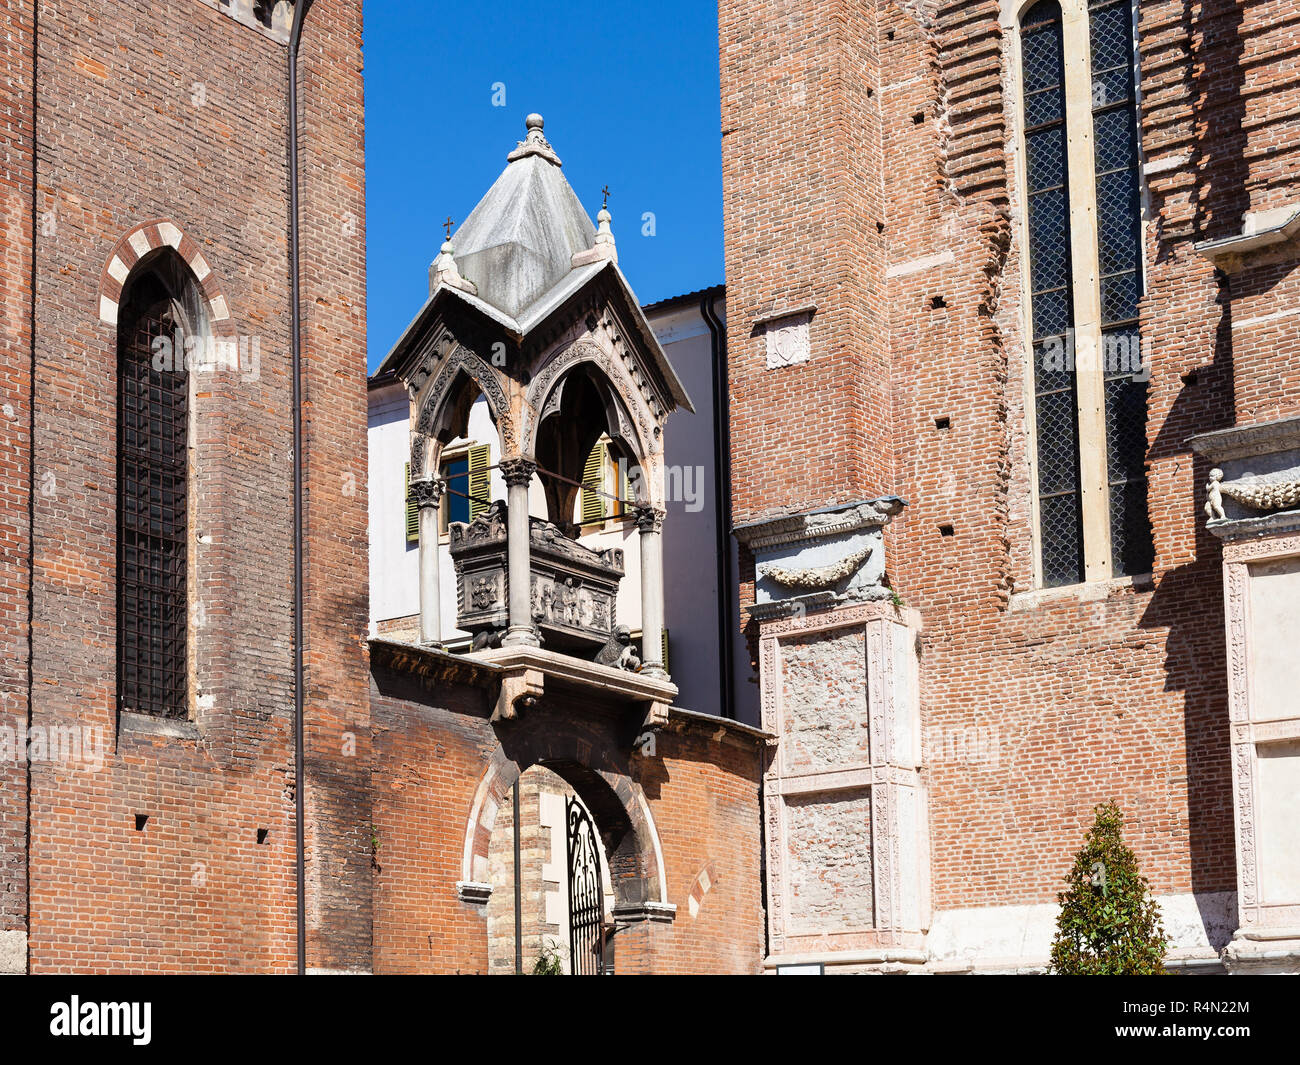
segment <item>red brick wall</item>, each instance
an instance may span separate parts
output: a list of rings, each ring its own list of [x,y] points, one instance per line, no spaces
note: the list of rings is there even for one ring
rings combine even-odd
[[[708,725],[696,725],[683,733],[660,736],[655,758],[637,759],[638,779],[648,795],[663,848],[670,901],[677,906],[676,918],[655,944],[655,970],[676,973],[758,973],[764,952],[759,787],[763,749],[752,740],[712,740]],[[690,901],[693,892],[699,907],[692,917]]]
[[[39,210],[52,212],[56,228],[37,240],[36,470],[35,565],[35,724],[80,723],[102,729],[110,755],[102,771],[38,763],[32,770],[31,958],[34,971],[134,968],[158,970],[292,969],[294,954],[289,335],[285,47],[205,6],[185,0],[106,4],[82,0],[42,19],[39,41]],[[364,283],[359,4],[322,0],[313,6],[302,48],[303,228],[308,493],[308,669],[311,965],[365,964],[369,943],[368,895],[355,884],[369,848],[364,804],[366,736],[364,632]],[[202,617],[196,651],[197,738],[151,737],[117,729],[115,702],[115,329],[98,320],[99,281],[113,244],[138,222],[168,217],[196,242],[221,283],[237,334],[260,338],[260,375],[253,381],[222,373],[199,379],[197,398],[197,533],[212,540],[195,548]],[[358,734],[358,755],[345,757],[341,732]]]
[[[302,206],[304,417],[307,543],[306,547],[307,791],[309,838],[308,896],[310,936],[307,964],[329,968],[365,966],[371,951],[370,878],[366,857],[370,850],[369,706],[366,638],[369,618],[368,581],[366,296],[362,5],[354,0],[333,0],[311,6],[300,51],[300,109]]]
[[[590,767],[603,767],[620,782],[620,795],[633,783],[645,794],[661,844],[669,899],[677,908],[675,920],[620,932],[615,946],[618,972],[748,973],[758,971],[763,951],[758,795],[761,751],[755,739],[740,733],[718,742],[710,738],[715,728],[692,724],[657,736],[655,756],[629,758],[635,731],[628,732],[626,707],[622,716],[570,705],[528,715],[497,730],[489,722],[490,706],[484,690],[450,680],[421,681],[378,666],[371,704],[374,732],[374,820],[376,841],[374,972],[483,973],[488,968],[486,908],[457,900],[466,833],[476,792],[489,766],[507,766],[502,750],[551,748],[559,754],[583,749]],[[699,901],[696,916],[689,911],[692,891]],[[512,891],[511,884],[493,884],[494,891]],[[707,871],[707,891],[699,874]]]
[[[1294,318],[1246,323],[1296,304],[1295,247],[1225,280],[1191,248],[1194,242],[1239,231],[1241,212],[1295,201],[1296,88],[1285,80],[1289,4],[1215,5],[1192,16],[1175,3],[1142,3],[1143,148],[1151,162],[1185,155],[1189,162],[1151,178],[1143,330],[1152,354],[1148,461],[1156,557],[1154,586],[1065,591],[1038,603],[1032,595],[1032,557],[1020,247],[1023,215],[1014,190],[1008,47],[992,0],[872,9],[831,0],[794,7],[779,0],[723,0],[720,16],[727,271],[737,520],[790,505],[820,507],[869,490],[893,492],[910,503],[886,534],[889,583],[923,616],[922,707],[927,737],[935,907],[1049,902],[1098,800],[1115,797],[1133,819],[1129,836],[1157,892],[1232,890],[1235,880],[1218,546],[1200,524],[1205,470],[1185,442],[1194,433],[1298,412]],[[887,382],[871,359],[845,360],[841,339],[814,318],[810,364],[767,372],[750,321],[791,292],[828,288],[871,313],[870,299],[835,281],[858,262],[879,259],[878,272],[947,252],[952,261],[890,277],[874,287],[882,337],[850,333],[863,350],[884,347]],[[884,476],[858,475],[881,455],[841,457],[858,398],[884,392],[890,401],[874,431],[889,438]],[[884,224],[854,246],[820,240],[828,220],[841,216]],[[974,727],[996,741],[985,763],[951,755],[951,738]],[[878,113],[878,147],[866,136],[853,152],[835,141],[838,117],[863,132],[874,127],[857,112]],[[856,188],[862,166],[880,176],[879,194]],[[801,75],[822,87],[799,104],[794,89]],[[850,53],[860,82],[833,76]],[[806,473],[809,456],[829,468]],[[870,38],[849,53],[842,41]]]
[[[0,727],[25,728],[27,707],[29,497],[31,312],[31,237],[33,228],[31,176],[32,126],[32,4],[9,4],[0,11],[0,73],[6,105],[0,113],[0,267],[0,390],[4,397],[0,420],[0,573]],[[0,932],[26,930],[26,768],[20,760],[0,761]]]
[[[865,95],[877,48],[873,7],[843,0],[725,0],[720,4],[722,149],[732,423],[733,520],[743,522],[777,506],[799,509],[886,492],[890,483],[889,376],[883,300],[882,182],[879,166],[881,126],[874,100]],[[765,371],[765,336],[750,327],[756,316],[815,303],[810,329],[814,359],[781,375]]]

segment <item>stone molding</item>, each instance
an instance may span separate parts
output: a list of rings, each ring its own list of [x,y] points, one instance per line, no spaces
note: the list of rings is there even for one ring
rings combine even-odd
[[[1227,653],[1231,763],[1237,861],[1239,929],[1224,958],[1245,970],[1255,964],[1249,959],[1260,952],[1238,942],[1251,939],[1282,938],[1290,941],[1275,948],[1294,961],[1300,958],[1300,905],[1265,904],[1259,897],[1259,842],[1257,838],[1257,743],[1300,734],[1300,714],[1292,719],[1257,721],[1257,708],[1252,705],[1249,584],[1251,563],[1300,556],[1300,535],[1283,535],[1224,543],[1223,567]],[[1270,958],[1255,960],[1271,965],[1277,958]]]
[[[490,883],[481,883],[469,881],[456,881],[457,898],[462,902],[475,905],[486,906],[494,889]]]
[[[1300,448],[1300,416],[1281,419],[1198,434],[1189,438],[1188,443],[1195,452],[1208,458],[1216,465],[1234,459],[1248,458]]]
[[[823,538],[887,525],[907,503],[898,497],[885,497],[811,511],[773,516],[735,526],[732,531],[738,540],[752,551],[805,544]]]

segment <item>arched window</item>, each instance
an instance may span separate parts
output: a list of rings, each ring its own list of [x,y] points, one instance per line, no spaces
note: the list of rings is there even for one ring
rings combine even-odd
[[[181,264],[166,250],[149,264],[138,267],[126,284],[118,325],[117,530],[117,645],[119,710],[179,719],[188,716],[189,454],[190,386],[184,338],[197,335],[201,321],[196,287]]]
[[[1131,0],[1089,0],[1041,0],[1021,16],[1021,76],[1028,242],[1029,320],[1033,343],[1034,457],[1040,583],[1048,587],[1150,571],[1153,553],[1147,506],[1145,467],[1147,378],[1141,351],[1137,308],[1143,280]]]

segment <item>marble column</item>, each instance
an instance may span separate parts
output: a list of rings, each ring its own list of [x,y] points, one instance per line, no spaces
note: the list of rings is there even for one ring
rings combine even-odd
[[[665,514],[663,510],[648,505],[636,508],[635,519],[637,524],[641,563],[642,657],[642,673],[649,676],[668,677],[663,660],[664,604],[662,550],[662,525]]]
[[[441,614],[439,552],[439,505],[446,484],[438,479],[417,479],[409,484],[409,495],[418,507],[420,637],[420,643],[436,645],[441,642]]]
[[[502,646],[540,646],[540,639],[531,619],[531,577],[530,552],[529,487],[538,466],[530,459],[520,457],[503,460],[499,467],[508,489],[507,556],[508,588],[508,627],[502,642]]]

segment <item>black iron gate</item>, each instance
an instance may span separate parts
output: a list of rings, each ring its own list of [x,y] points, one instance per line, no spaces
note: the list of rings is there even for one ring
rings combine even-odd
[[[572,796],[566,799],[570,962],[571,973],[575,975],[605,975],[612,968],[606,964],[606,941],[603,914],[604,907],[602,865],[593,821],[583,805]]]

